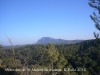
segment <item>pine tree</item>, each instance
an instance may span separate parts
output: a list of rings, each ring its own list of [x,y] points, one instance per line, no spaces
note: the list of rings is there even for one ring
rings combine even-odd
[[[89,5],[93,8],[97,10],[94,12],[93,11],[93,15],[90,15],[91,19],[94,21],[96,29],[97,28],[100,32],[100,0],[89,0]],[[99,38],[99,34],[97,32],[97,35],[94,31],[94,35],[97,40]]]
[[[97,28],[100,32],[100,0],[89,0],[89,4],[92,8],[96,9],[93,13],[93,15],[90,15],[91,19],[94,21],[96,29]],[[94,35],[96,39],[96,48],[95,46],[96,50],[94,51],[94,55],[92,54],[94,58],[95,56],[95,60],[98,64],[97,65],[96,67],[95,65],[96,69],[94,67],[95,72],[98,73],[100,72],[100,63],[99,65],[100,61],[100,42],[99,33],[95,33],[94,31]],[[92,66],[93,66],[93,65],[92,64]]]
[[[53,69],[53,64],[53,63],[57,61],[58,60],[59,52],[58,52],[56,47],[54,45],[50,44],[48,44],[48,45],[43,58],[46,60],[44,61],[47,67],[47,65],[48,65],[52,66]]]

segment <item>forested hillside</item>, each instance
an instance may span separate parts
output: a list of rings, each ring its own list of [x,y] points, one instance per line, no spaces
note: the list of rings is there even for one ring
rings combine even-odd
[[[1,25],[0,34],[0,45],[1,43],[0,47],[0,75],[100,75],[100,38],[99,34],[100,30],[100,0],[89,0],[87,1],[89,5],[91,7],[92,7],[94,12],[90,16],[96,28],[99,32],[94,32],[94,35],[95,39],[91,36],[92,32],[96,30],[92,27],[91,23],[92,24],[87,18],[91,11],[87,6],[85,2],[86,2],[86,0],[77,0],[79,1],[73,0],[74,1],[66,0],[60,1],[51,0],[47,1],[43,0],[37,1],[39,0],[27,0],[23,1],[19,0],[5,1],[1,0],[0,2],[1,7],[0,12],[1,16],[0,17],[0,27]],[[73,39],[77,38],[86,39],[91,39],[92,37],[92,40],[85,40],[87,41],[79,40],[70,40],[56,39],[48,37],[42,38],[35,44],[33,45],[29,45],[29,43],[34,43],[33,42],[33,38],[35,42],[39,37],[45,36],[60,37],[62,37],[66,39]],[[9,42],[10,42],[11,46],[7,47],[3,47],[2,45],[9,45],[5,41],[5,37],[7,37]],[[15,44],[18,46],[13,46],[13,45],[10,39],[7,35],[8,35],[13,39],[14,39]],[[17,45],[18,44],[26,44],[24,43],[28,43],[27,45]]]
[[[58,75],[95,75],[100,74],[100,50],[99,41],[97,40],[88,40],[80,43],[72,44],[52,45],[54,44],[40,45],[30,45],[19,47],[14,49],[15,51],[15,56],[13,54],[12,49],[10,49],[0,48],[0,75],[55,75],[53,74]],[[14,56],[15,58],[13,59]]]

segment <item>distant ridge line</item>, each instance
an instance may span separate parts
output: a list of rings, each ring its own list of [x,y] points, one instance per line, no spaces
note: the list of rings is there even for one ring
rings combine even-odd
[[[43,37],[39,39],[36,44],[45,44],[49,43],[56,44],[72,44],[84,41],[85,40],[71,40],[59,39],[61,38],[57,39],[50,37]]]

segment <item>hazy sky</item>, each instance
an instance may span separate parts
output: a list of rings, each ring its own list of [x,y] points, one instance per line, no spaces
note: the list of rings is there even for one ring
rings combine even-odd
[[[93,31],[94,33],[94,31],[98,32],[95,27],[94,24],[94,23],[90,18],[89,16],[91,15],[94,10],[94,9],[89,6],[88,4],[88,0],[0,0],[0,44],[4,45],[8,45],[10,44],[5,34],[10,38],[14,45],[21,44],[31,44],[37,42],[37,40],[41,38],[42,37],[48,37],[59,38],[68,40],[83,39],[83,40],[90,39],[94,39]]]

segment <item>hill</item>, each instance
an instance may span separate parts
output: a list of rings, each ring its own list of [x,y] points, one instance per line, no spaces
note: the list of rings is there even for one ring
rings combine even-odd
[[[55,44],[71,44],[81,42],[84,40],[70,40],[58,39],[53,38],[49,37],[42,37],[42,38],[38,40],[36,44],[46,44],[50,43]]]

